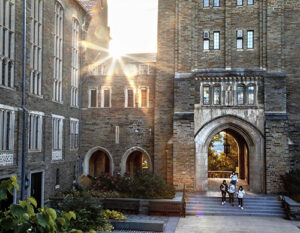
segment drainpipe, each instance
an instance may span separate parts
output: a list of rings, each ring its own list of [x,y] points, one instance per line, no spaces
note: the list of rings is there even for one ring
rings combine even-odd
[[[22,102],[23,120],[22,149],[21,171],[21,200],[24,200],[25,196],[26,170],[26,141],[27,129],[26,114],[27,114],[25,105],[26,103],[26,65],[27,49],[26,51],[27,45],[26,39],[27,29],[27,12],[26,14],[27,6],[27,0],[23,0],[23,24],[24,22],[23,31],[23,55],[22,68],[23,66],[22,73]]]

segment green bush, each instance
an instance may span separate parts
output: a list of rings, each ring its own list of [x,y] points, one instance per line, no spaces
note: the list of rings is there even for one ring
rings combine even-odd
[[[76,222],[73,222],[69,225],[72,227],[76,227],[83,231],[83,232],[90,231],[88,230],[93,229],[101,231],[109,231],[113,230],[113,228],[104,217],[103,215],[103,211],[100,205],[96,205],[89,200],[88,198],[82,197],[66,197],[62,202],[58,204],[58,207],[59,211],[74,211],[77,217]]]
[[[300,170],[295,170],[285,174],[282,178],[284,185],[284,187],[287,193],[287,195],[294,199],[295,201],[300,202]]]
[[[19,204],[11,204],[9,208],[3,212],[0,211],[0,233],[23,233],[27,232],[38,233],[56,233],[60,232],[71,233],[82,233],[82,231],[69,227],[72,225],[72,221],[77,219],[75,213],[71,211],[67,212],[61,212],[59,217],[54,209],[45,207],[37,209],[37,203],[35,199],[30,196],[27,201],[20,201]],[[8,180],[2,181],[0,185],[0,200],[7,200],[7,193],[13,194],[14,188],[18,189],[17,178],[13,176]],[[96,231],[90,230],[91,233]]]
[[[119,176],[115,176],[103,175],[94,179],[93,186],[92,186],[94,191],[91,191],[92,195],[97,197],[96,193],[100,193],[99,195],[98,197],[101,197],[101,193],[108,193],[115,194],[117,197],[117,192],[123,197],[141,198],[148,199],[170,199],[174,197],[175,193],[174,187],[166,183],[164,179],[159,176],[148,171],[142,170],[138,170],[135,174],[133,178],[126,176],[123,177]],[[109,195],[105,197],[110,197]]]

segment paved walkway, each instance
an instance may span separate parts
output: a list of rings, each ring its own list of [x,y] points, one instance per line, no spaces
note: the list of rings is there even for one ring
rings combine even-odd
[[[298,224],[294,222],[280,218],[260,217],[253,217],[243,216],[239,217],[227,216],[189,216],[180,219],[176,229],[176,233],[300,233],[300,229],[298,227],[300,223]]]

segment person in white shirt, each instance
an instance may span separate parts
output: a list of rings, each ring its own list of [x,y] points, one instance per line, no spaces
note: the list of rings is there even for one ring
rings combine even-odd
[[[242,210],[244,209],[243,206],[243,200],[245,193],[245,192],[242,186],[240,186],[237,192],[238,201],[239,205],[239,208],[240,206]]]
[[[229,203],[233,204],[231,205],[234,206],[234,194],[236,190],[236,188],[234,184],[233,185],[233,181],[231,181],[231,182],[228,189],[229,197]]]
[[[233,171],[231,175],[230,174],[230,178],[234,185],[236,186],[237,182],[238,182],[238,178],[237,174]]]

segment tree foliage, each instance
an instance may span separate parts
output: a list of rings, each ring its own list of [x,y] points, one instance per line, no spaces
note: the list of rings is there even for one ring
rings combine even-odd
[[[224,145],[224,134],[222,133],[217,133],[213,138],[209,146],[208,151],[208,170],[211,171],[235,171],[238,166],[238,145],[234,138],[229,134],[227,134],[227,141],[230,146],[230,152],[227,156],[223,151],[219,154],[214,146],[218,143],[223,143]]]

